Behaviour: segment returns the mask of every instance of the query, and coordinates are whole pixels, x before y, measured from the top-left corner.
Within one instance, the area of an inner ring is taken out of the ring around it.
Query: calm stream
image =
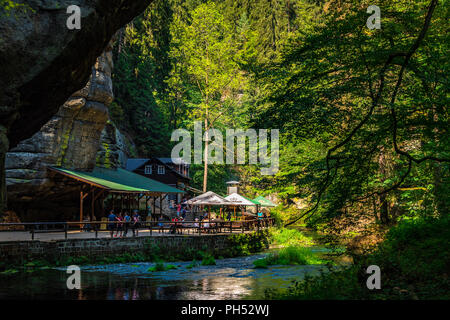
[[[327,270],[327,266],[321,265],[297,266],[271,266],[267,269],[255,269],[252,262],[256,259],[264,257],[265,253],[250,256],[215,260],[217,265],[209,266],[195,266],[191,269],[187,268],[192,262],[170,262],[178,268],[159,272],[149,272],[148,269],[155,263],[135,263],[81,266],[81,290],[68,290],[66,286],[67,274],[64,268],[43,270],[23,274],[1,275],[0,299],[99,299],[104,300],[157,299],[263,299],[265,290],[289,286],[295,280],[300,280],[307,274],[313,275]],[[319,246],[314,248],[318,251],[323,252],[328,250]]]

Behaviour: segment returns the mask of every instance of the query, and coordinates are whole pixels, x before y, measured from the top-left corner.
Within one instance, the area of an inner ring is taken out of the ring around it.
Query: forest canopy
[[[221,130],[228,128],[280,129],[280,170],[275,176],[261,176],[256,165],[208,165],[208,189],[224,193],[226,179],[239,179],[248,194],[273,194],[287,206],[302,207],[298,212],[282,215],[287,224],[306,218],[316,222],[342,215],[366,213],[385,225],[406,217],[443,215],[449,213],[449,163],[450,157],[448,127],[448,23],[449,7],[447,1],[347,1],[277,0],[169,1],[155,0],[143,14],[119,32],[115,50],[114,91],[116,98],[110,109],[112,120],[133,138],[140,156],[168,156],[171,150],[170,133],[177,128],[193,129],[193,121],[202,121],[205,128],[212,127]],[[381,29],[368,29],[366,22],[370,15],[366,10],[372,4],[381,8]],[[193,184],[200,189],[203,184],[203,165],[195,165],[192,170]]]

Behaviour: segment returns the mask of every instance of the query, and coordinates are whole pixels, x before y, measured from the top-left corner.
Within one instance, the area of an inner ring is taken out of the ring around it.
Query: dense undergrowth
[[[294,283],[288,290],[266,291],[266,298],[273,299],[408,299],[450,299],[450,282],[448,278],[450,267],[450,217],[439,218],[434,218],[407,220],[402,221],[388,232],[384,241],[371,253],[363,256],[352,266],[338,271],[325,272],[316,277],[306,277],[304,281]],[[366,272],[368,265],[376,265],[380,267],[381,273],[381,289],[368,290],[366,284],[368,276]]]

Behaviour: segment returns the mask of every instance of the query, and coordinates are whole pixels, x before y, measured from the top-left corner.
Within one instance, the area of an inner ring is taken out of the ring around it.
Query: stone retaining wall
[[[172,235],[170,236],[144,237],[116,239],[84,239],[41,241],[0,242],[0,261],[9,264],[22,263],[25,261],[31,261],[35,259],[43,259],[47,261],[57,261],[66,257],[77,257],[84,256],[88,258],[112,256],[122,254],[127,252],[131,254],[141,252],[149,252],[153,247],[158,247],[161,253],[182,254],[189,250],[198,250],[219,254],[231,249],[235,244],[232,240],[233,235],[204,235],[200,236],[188,235],[184,235],[176,236]],[[262,238],[267,238],[267,233],[263,232],[259,233],[260,237],[249,237],[249,242],[258,241]],[[250,234],[257,235],[256,232]]]

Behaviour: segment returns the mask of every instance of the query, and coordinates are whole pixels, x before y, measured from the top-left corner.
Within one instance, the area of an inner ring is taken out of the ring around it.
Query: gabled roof
[[[187,204],[194,205],[228,205],[232,204],[223,197],[211,191],[209,191],[205,193],[191,199],[186,202]]]
[[[240,195],[236,193],[233,193],[224,198],[229,201],[234,205],[252,206],[256,206],[256,203],[251,200]]]
[[[86,172],[54,167],[48,167],[52,170],[69,177],[110,191],[111,192],[119,192],[130,193],[134,192],[139,193],[183,193],[185,192],[157,181],[145,177],[127,170],[117,168],[116,170],[96,167],[92,172]]]
[[[130,171],[134,171],[135,170],[145,163],[151,159],[127,159],[126,168],[126,170]]]
[[[269,200],[262,196],[259,196],[252,200],[255,202],[259,205],[263,207],[274,207],[278,206]]]
[[[126,165],[126,170],[130,171],[134,171],[146,163],[151,160],[155,160],[159,163],[163,165],[169,170],[174,173],[186,179],[191,179],[191,178],[179,172],[175,169],[169,166],[172,162],[171,158],[155,158],[148,158],[132,159],[128,159]],[[166,159],[166,161],[161,160]]]
[[[180,163],[185,165],[189,165],[181,158],[164,158],[158,157],[160,158],[156,158],[165,164],[179,164],[172,161],[175,160]]]

